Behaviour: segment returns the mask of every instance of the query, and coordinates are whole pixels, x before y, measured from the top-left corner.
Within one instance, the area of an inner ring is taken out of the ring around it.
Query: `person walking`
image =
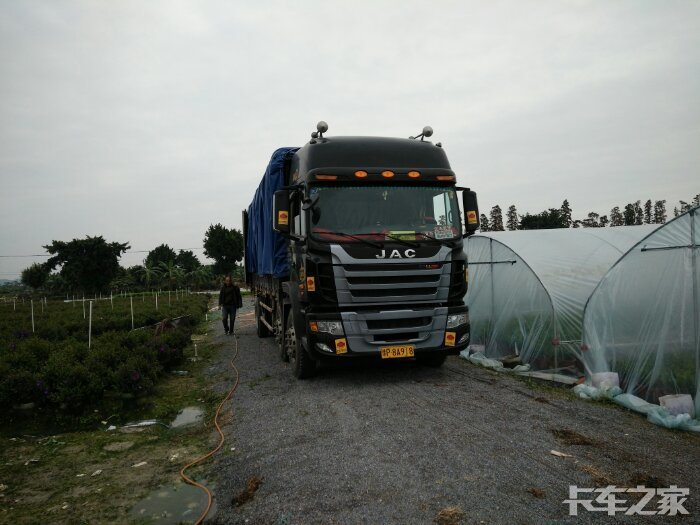
[[[224,283],[219,295],[219,309],[222,310],[222,320],[226,335],[232,335],[234,330],[234,326],[236,314],[236,310],[242,306],[242,297],[239,287],[232,283],[231,276],[225,276]]]

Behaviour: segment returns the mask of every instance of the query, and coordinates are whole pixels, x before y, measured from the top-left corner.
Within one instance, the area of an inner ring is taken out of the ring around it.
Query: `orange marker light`
[[[408,177],[411,178],[419,178],[421,174],[417,171],[409,171],[408,173]]]
[[[317,180],[336,180],[338,176],[334,175],[316,175],[315,178]]]
[[[387,170],[381,172],[382,177],[389,178],[390,178],[394,177],[394,172]]]
[[[442,181],[454,181],[455,179],[455,177],[451,175],[440,175],[436,177],[437,180]]]
[[[312,332],[318,332],[318,326],[316,321],[310,321],[309,324],[310,328]]]
[[[368,174],[367,172],[362,170],[359,170],[355,172],[355,176],[358,178],[366,178]]]

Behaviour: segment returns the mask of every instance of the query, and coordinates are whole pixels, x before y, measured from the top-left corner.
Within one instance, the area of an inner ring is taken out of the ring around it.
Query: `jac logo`
[[[398,249],[394,249],[389,253],[384,249],[382,249],[380,254],[375,256],[377,258],[392,258],[390,259],[397,258],[413,258],[416,256],[415,249],[409,249],[404,250],[403,255],[401,253]]]

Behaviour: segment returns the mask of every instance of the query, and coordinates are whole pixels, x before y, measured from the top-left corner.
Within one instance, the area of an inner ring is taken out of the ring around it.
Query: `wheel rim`
[[[290,362],[295,363],[296,359],[296,338],[295,329],[293,324],[287,329],[286,338],[286,348],[287,354],[290,358]]]
[[[283,344],[284,335],[282,332],[282,328],[281,313],[278,307],[275,323],[275,332],[276,340],[278,344]]]

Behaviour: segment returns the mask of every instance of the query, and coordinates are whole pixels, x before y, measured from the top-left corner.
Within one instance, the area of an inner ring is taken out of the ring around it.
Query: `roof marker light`
[[[337,180],[337,175],[316,175],[315,178],[317,180]]]
[[[408,173],[408,177],[411,178],[418,178],[421,176],[420,172],[416,171],[409,171]]]
[[[438,175],[436,178],[437,180],[442,181],[454,181],[455,179],[455,177],[451,175]]]
[[[359,170],[355,172],[355,176],[358,178],[366,178],[368,175],[367,171]]]
[[[394,177],[394,172],[392,171],[387,170],[381,172],[382,177],[386,178],[390,178]]]

